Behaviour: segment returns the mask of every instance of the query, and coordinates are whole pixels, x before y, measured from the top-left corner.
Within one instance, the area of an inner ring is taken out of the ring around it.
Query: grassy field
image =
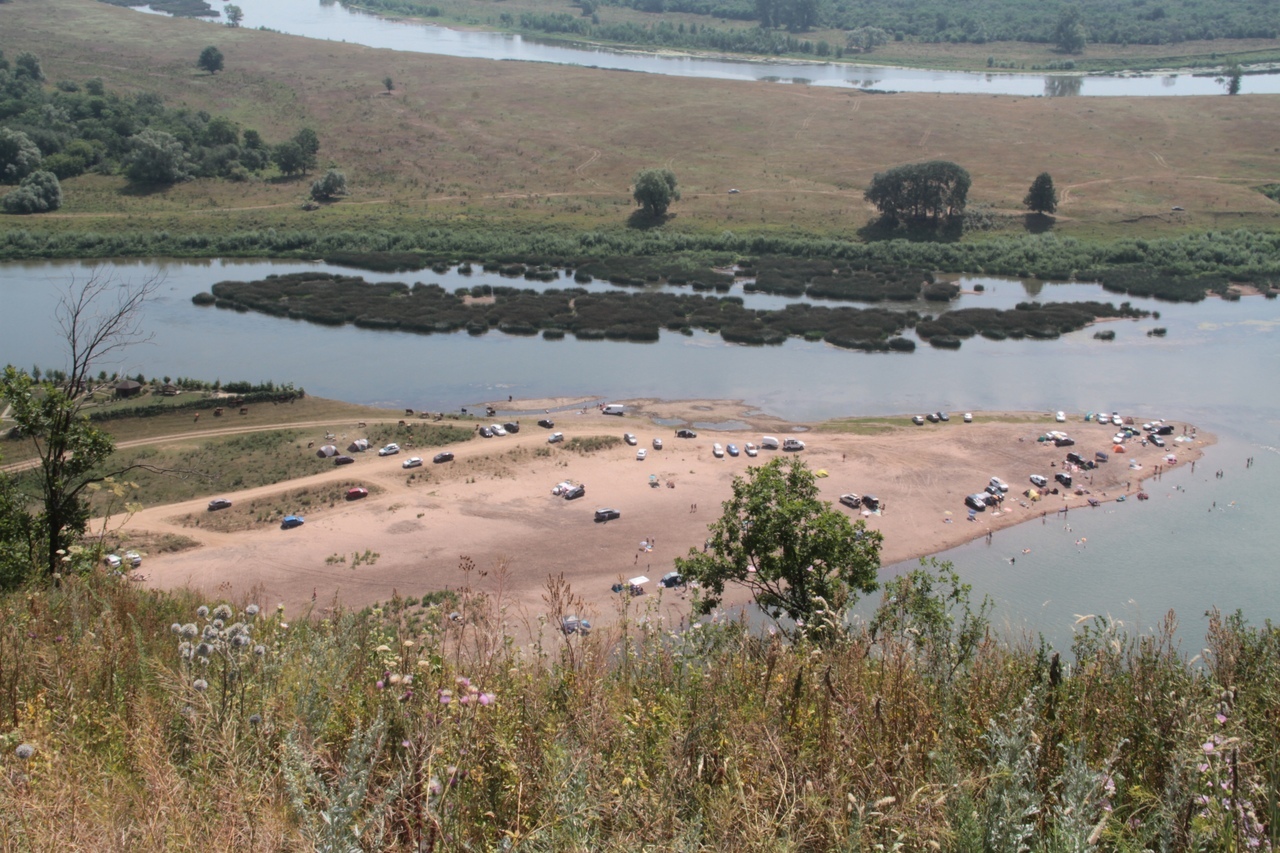
[[[285,139],[304,125],[320,130],[322,164],[346,171],[352,197],[309,213],[300,209],[310,179],[234,183],[198,180],[156,192],[138,192],[116,177],[87,176],[65,182],[66,205],[59,213],[22,219],[21,227],[44,232],[225,233],[287,228],[373,232],[446,226],[517,231],[624,229],[632,209],[629,184],[639,168],[667,165],[678,174],[683,195],[667,230],[812,233],[851,238],[872,215],[861,194],[875,172],[905,162],[942,158],[963,164],[974,175],[969,205],[993,211],[998,231],[1022,232],[1021,199],[1035,174],[1049,170],[1063,195],[1057,231],[1083,237],[1143,236],[1242,226],[1280,227],[1280,205],[1253,189],[1280,180],[1280,112],[1270,96],[1106,99],[862,94],[857,91],[675,78],[408,54],[244,30],[213,29],[209,24],[148,16],[88,0],[15,0],[4,7],[0,50],[36,50],[51,80],[103,76],[114,89],[160,92],[167,101],[226,115],[272,139]],[[195,71],[193,58],[211,40],[226,54],[226,71],[212,77]],[[399,84],[389,96],[380,83],[388,74]]]
[[[320,514],[345,502],[347,490],[357,486],[366,488],[370,496],[382,493],[382,489],[358,478],[327,483],[319,486],[291,489],[266,497],[234,503],[232,507],[214,512],[202,512],[183,515],[177,520],[184,526],[222,532],[234,532],[279,524],[285,515],[300,514],[305,517]]]

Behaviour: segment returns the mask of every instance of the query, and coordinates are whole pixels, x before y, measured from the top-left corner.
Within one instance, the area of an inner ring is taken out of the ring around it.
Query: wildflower
[[[1213,754],[1215,750],[1215,744],[1211,741],[1206,741],[1202,746],[1202,750],[1206,755]]]
[[[283,613],[285,606],[282,602],[277,604],[277,612]]]
[[[439,796],[442,792],[443,788],[439,779],[432,776],[428,783],[427,788],[429,795],[434,796]]]
[[[207,619],[209,615],[209,607],[202,605],[198,607],[196,613],[199,618],[203,619]]]
[[[175,623],[171,624],[170,629],[171,633],[177,635],[181,635],[183,626],[179,623]]]
[[[261,724],[262,720],[261,715],[254,713],[249,718],[249,722],[253,725],[257,725]]]
[[[181,630],[182,636],[189,639],[193,638],[199,634],[199,630],[194,623],[188,623],[183,625]]]
[[[266,651],[265,646],[260,644],[254,647],[254,654],[259,657],[264,657]]]
[[[402,678],[402,683],[406,685],[411,685],[413,682],[413,677],[410,673],[410,675],[404,675]]]
[[[410,648],[414,646],[414,642],[411,640],[405,640],[402,645],[406,648]]]
[[[36,751],[34,746],[28,743],[25,743],[18,746],[15,751],[15,755],[22,760],[30,760]]]
[[[462,688],[469,688],[471,685],[469,678],[463,677],[457,677],[455,680],[457,685]]]
[[[1227,716],[1223,713],[1219,713],[1215,715],[1216,721],[1220,724],[1225,724],[1227,720]]]
[[[195,647],[195,653],[201,657],[209,657],[213,652],[213,648],[208,643],[202,642]]]
[[[259,606],[256,604],[249,604],[245,609],[245,613],[247,617],[252,618],[258,614],[260,610]]]
[[[221,604],[214,609],[213,614],[215,619],[227,620],[232,618],[233,614],[231,607],[225,604]]]
[[[222,630],[225,626],[224,620],[220,619],[216,619],[212,622],[212,626],[218,630]]]
[[[289,626],[288,623],[282,622],[280,625],[281,629],[283,629],[287,630]]]
[[[218,635],[218,629],[212,622],[211,624],[206,625],[202,633],[205,640],[209,640],[216,639]]]
[[[234,646],[241,647],[247,646],[250,642],[249,637],[243,634],[237,634],[232,639],[232,643]]]
[[[412,746],[412,742],[408,739],[404,739],[401,743],[402,747],[407,749]]]
[[[193,648],[190,643],[184,641],[179,647],[180,656],[185,660],[190,660],[193,655]]]
[[[206,680],[202,679],[196,679],[192,685],[195,690],[202,692],[208,689],[208,684]]]
[[[375,649],[376,652],[390,652],[391,650],[387,645],[383,644]]]
[[[444,689],[439,691],[439,700],[441,705],[447,705],[451,703],[453,698],[453,694],[451,690]]]
[[[414,694],[412,690],[406,690],[402,695],[400,701],[405,702],[411,700]]]
[[[375,682],[375,687],[380,690],[384,689],[386,685],[382,679]]]
[[[496,701],[496,696],[492,693],[481,693],[478,698],[479,703],[482,705],[487,706]]]
[[[403,679],[400,674],[391,674],[389,678],[389,682],[394,685],[399,685]]]

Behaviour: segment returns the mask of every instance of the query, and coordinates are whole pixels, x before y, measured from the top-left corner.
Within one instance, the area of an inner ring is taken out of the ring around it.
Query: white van
[[[780,442],[776,437],[768,436],[763,436],[760,443],[760,447],[764,449],[772,449],[777,450],[780,446]]]
[[[620,416],[624,414],[625,408],[623,404],[606,404],[602,410],[603,414],[610,415],[616,415]]]

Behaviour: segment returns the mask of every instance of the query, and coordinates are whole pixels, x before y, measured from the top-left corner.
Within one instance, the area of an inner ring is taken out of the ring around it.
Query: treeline
[[[221,13],[213,9],[206,0],[100,0],[111,5],[126,7],[135,7],[148,6],[157,11],[180,17],[219,17]]]
[[[788,296],[873,302],[886,301],[912,301],[922,297],[922,289],[934,284],[934,273],[910,267],[880,266],[834,268],[830,261],[818,259],[807,260],[779,257],[763,257],[740,269],[744,276],[755,276],[743,286],[746,291]],[[946,294],[945,299],[953,298],[959,290],[953,285],[944,285],[936,294]]]
[[[94,409],[88,410],[88,417],[91,421],[100,422],[133,418],[143,418],[161,416],[177,411],[209,410],[234,404],[239,405],[257,403],[284,403],[305,398],[305,389],[284,386],[274,390],[265,390],[261,385],[252,385],[246,382],[241,385],[255,389],[236,393],[234,398],[219,396],[203,396],[174,401],[168,398],[154,403],[124,407]]]
[[[559,339],[570,333],[581,340],[657,341],[662,330],[691,334],[695,329],[716,333],[729,342],[761,345],[782,343],[793,336],[863,351],[913,351],[915,342],[900,336],[911,327],[936,346],[948,344],[931,338],[960,340],[980,333],[992,338],[1054,338],[1103,318],[1147,316],[1126,303],[1119,308],[1107,303],[1024,303],[1011,310],[971,309],[944,314],[938,319],[916,312],[793,304],[777,310],[747,309],[739,297],[710,297],[696,294],[591,292],[582,287],[539,291],[481,285],[449,292],[437,284],[368,283],[362,278],[303,271],[252,282],[223,281],[212,286],[212,302],[222,308],[263,313],[335,326],[349,324],[367,328],[425,333],[451,333],[465,329],[471,335],[483,335],[492,329],[509,334]],[[210,298],[199,298],[197,304],[209,304]]]
[[[15,183],[33,173],[44,170],[63,180],[91,171],[106,174],[122,174],[132,181],[147,184],[173,183],[197,176],[244,180],[274,165],[284,174],[304,173],[314,167],[320,144],[315,132],[305,127],[291,139],[272,146],[255,129],[242,129],[230,119],[195,110],[167,107],[157,93],[143,92],[128,97],[108,90],[99,77],[81,82],[62,80],[48,87],[38,57],[24,52],[11,64],[0,51],[0,183]]]

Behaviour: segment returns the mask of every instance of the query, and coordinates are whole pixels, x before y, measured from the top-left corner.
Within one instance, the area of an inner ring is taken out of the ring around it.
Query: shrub
[[[0,203],[5,212],[13,214],[29,214],[53,211],[61,207],[63,198],[59,180],[53,173],[46,171],[35,171],[23,178],[19,188],[5,195]]]

